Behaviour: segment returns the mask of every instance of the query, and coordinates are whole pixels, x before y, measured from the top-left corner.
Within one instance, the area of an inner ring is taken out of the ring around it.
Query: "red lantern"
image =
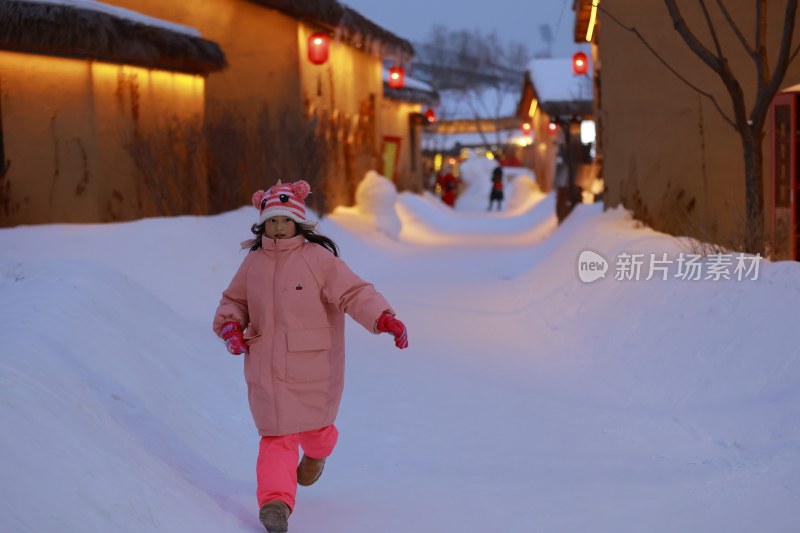
[[[405,83],[405,69],[401,66],[394,66],[389,69],[388,85],[392,88],[397,89],[403,88]]]
[[[586,54],[582,52],[578,52],[573,55],[572,62],[572,67],[574,74],[579,75],[587,75],[589,66],[588,58]]]
[[[318,32],[317,33],[311,34],[308,39],[308,58],[310,62],[316,65],[324,64],[327,61],[329,52],[329,37],[326,33]]]
[[[437,118],[436,112],[431,108],[429,108],[425,111],[424,116],[428,122],[432,124],[436,122]]]
[[[548,125],[548,132],[552,134],[555,134],[557,131],[558,127],[556,123],[554,122],[550,122]]]
[[[530,134],[532,130],[532,126],[530,122],[526,121],[521,124],[521,128],[522,132],[525,136]]]

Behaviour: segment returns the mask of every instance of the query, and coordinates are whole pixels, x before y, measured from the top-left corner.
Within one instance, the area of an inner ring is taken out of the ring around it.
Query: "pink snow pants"
[[[256,468],[257,486],[257,496],[259,507],[265,503],[276,499],[285,502],[293,511],[295,504],[295,500],[297,488],[297,476],[296,471],[299,460],[299,451],[298,447],[302,447],[305,455],[316,459],[327,458],[332,452],[338,439],[338,431],[333,424],[319,429],[281,436],[262,436],[260,443]]]

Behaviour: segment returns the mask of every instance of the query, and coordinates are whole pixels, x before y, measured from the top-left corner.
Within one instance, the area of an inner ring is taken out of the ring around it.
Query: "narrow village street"
[[[410,348],[399,352],[385,335],[372,336],[351,320],[347,326],[348,355],[345,392],[339,416],[340,441],[318,485],[300,490],[292,532],[583,531],[790,530],[789,513],[797,502],[797,431],[799,358],[793,343],[766,315],[756,326],[775,343],[769,353],[759,351],[748,333],[752,308],[767,297],[786,313],[798,310],[794,265],[762,265],[758,281],[616,281],[612,275],[588,285],[578,279],[575,259],[588,247],[609,258],[621,251],[679,251],[674,239],[636,226],[623,213],[584,206],[556,231],[551,223],[552,205],[547,197],[515,216],[446,212],[425,200],[402,194],[397,205],[406,223],[398,241],[390,239],[345,210],[324,219],[320,229],[338,243],[352,268],[386,294],[409,329]],[[0,244],[8,256],[0,289],[4,303],[0,328],[5,348],[18,357],[3,360],[3,422],[25,430],[27,438],[4,443],[4,469],[15,482],[1,506],[12,531],[45,530],[57,522],[67,531],[112,529],[131,533],[144,530],[259,531],[252,472],[258,440],[247,410],[240,358],[230,356],[210,330],[210,316],[220,292],[243,257],[231,235],[245,234],[251,210],[244,209],[216,217],[153,220],[85,228],[31,228],[0,232]],[[60,319],[42,336],[36,316],[44,310]],[[48,434],[73,435],[53,449]],[[437,229],[482,227],[483,235]],[[119,241],[127,244],[112,255],[104,252]],[[649,302],[644,314],[636,302]]]

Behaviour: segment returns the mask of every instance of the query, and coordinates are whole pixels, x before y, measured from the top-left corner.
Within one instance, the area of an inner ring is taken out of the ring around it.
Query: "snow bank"
[[[52,259],[48,261],[0,262],[0,291],[4,304],[0,310],[2,421],[5,435],[0,446],[3,475],[0,503],[0,528],[4,531],[200,531],[216,522],[222,530],[232,530],[253,519],[236,500],[247,472],[227,459],[230,453],[252,454],[230,431],[220,432],[220,426],[247,428],[243,385],[235,368],[207,349],[215,339],[209,330],[189,323],[130,279],[96,262]]]
[[[507,206],[506,210],[511,213],[517,214],[523,212],[532,205],[540,201],[545,195],[541,191],[537,183],[531,173],[522,172],[512,176],[510,184],[510,192],[506,192],[506,198],[505,202]],[[504,179],[506,174],[507,169],[504,169]]]
[[[587,285],[576,274],[580,252],[589,248],[610,261],[621,253],[676,254],[686,250],[681,241],[637,225],[620,209],[603,212],[600,205],[581,205],[557,228],[551,194],[515,213],[454,212],[430,196],[401,193],[395,206],[403,225],[396,240],[366,224],[356,208],[335,212],[320,223],[320,231],[337,241],[350,268],[381,290],[409,328],[410,349],[399,353],[386,335],[371,335],[351,320],[347,324],[347,382],[339,417],[340,441],[319,483],[299,491],[290,531],[407,533],[409,508],[426,531],[591,531],[601,533],[652,531],[794,531],[800,499],[800,360],[792,321],[800,314],[800,264],[763,262],[757,281],[615,280],[613,274]],[[209,325],[220,295],[244,257],[237,244],[248,236],[254,213],[250,206],[217,216],[149,219],[122,224],[30,226],[0,230],[0,471],[0,530],[24,533],[47,531],[259,532],[253,470],[259,441],[249,416],[241,358],[229,356]]]
[[[395,209],[395,203],[397,199],[397,191],[393,182],[372,170],[367,172],[357,188],[356,195],[357,208],[367,221],[377,229],[391,238],[396,239],[401,229],[401,223]]]
[[[349,217],[353,223],[360,223],[381,233],[392,239],[397,239],[402,227],[401,221],[395,208],[398,194],[394,183],[374,170],[369,170],[357,187],[355,198],[356,204],[355,208],[339,207],[334,211],[341,216]]]
[[[491,178],[492,172],[498,163],[494,160],[472,155],[460,165],[460,176],[465,186],[456,200],[456,211],[483,211],[487,210],[489,194],[492,186]],[[537,201],[542,197],[531,182],[535,182],[535,175],[533,171],[524,167],[504,167],[505,199],[502,206],[503,211],[516,211],[524,209],[532,198]]]

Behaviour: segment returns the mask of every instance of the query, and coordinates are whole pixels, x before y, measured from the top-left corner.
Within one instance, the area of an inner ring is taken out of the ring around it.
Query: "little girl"
[[[251,227],[256,239],[243,243],[250,251],[222,296],[213,321],[214,331],[225,341],[228,351],[235,355],[244,354],[244,369],[251,412],[261,438],[256,469],[259,518],[269,533],[288,531],[288,517],[294,508],[297,485],[312,485],[321,475],[326,457],[332,453],[338,434],[334,423],[342,394],[345,363],[344,340],[344,312],[373,333],[388,332],[394,336],[396,346],[402,349],[408,347],[406,327],[397,319],[385,298],[369,284],[354,274],[338,256],[338,248],[332,240],[313,231],[316,222],[307,215],[304,200],[311,191],[305,180],[283,185],[280,181],[266,192],[260,190],[253,195],[253,204],[260,211],[259,222]],[[299,446],[305,452],[299,463]]]

